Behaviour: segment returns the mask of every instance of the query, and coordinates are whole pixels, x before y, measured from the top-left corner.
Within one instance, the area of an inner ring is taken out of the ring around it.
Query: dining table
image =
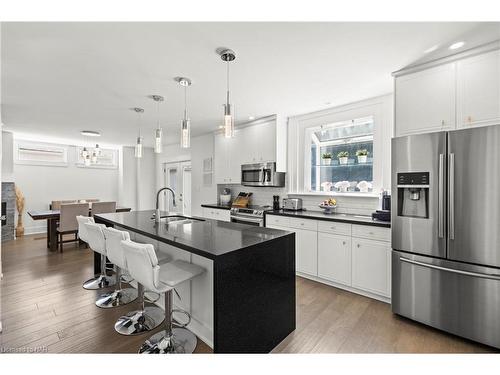
[[[57,224],[60,218],[60,210],[51,210],[36,210],[27,212],[30,217],[34,220],[47,220],[47,247],[52,251],[57,251]],[[131,211],[131,208],[125,207],[117,207],[115,212],[127,212]],[[91,208],[89,208],[89,217],[92,212]]]

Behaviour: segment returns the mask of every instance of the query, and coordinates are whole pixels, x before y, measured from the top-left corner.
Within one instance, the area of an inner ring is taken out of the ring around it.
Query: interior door
[[[491,266],[500,267],[500,195],[499,191],[500,183],[500,125],[455,131],[448,134],[449,156],[449,175],[448,250],[448,258],[455,260]]]
[[[183,185],[182,199],[183,213],[186,215],[191,215],[191,166],[189,162],[189,165],[184,165],[182,171],[183,169]]]

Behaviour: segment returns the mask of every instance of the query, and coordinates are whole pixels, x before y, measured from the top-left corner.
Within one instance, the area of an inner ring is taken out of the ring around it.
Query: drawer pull
[[[304,223],[300,223],[301,226],[304,226]]]

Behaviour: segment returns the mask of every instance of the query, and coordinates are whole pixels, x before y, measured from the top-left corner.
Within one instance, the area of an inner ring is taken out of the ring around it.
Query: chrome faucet
[[[156,199],[155,221],[155,222],[159,223],[161,220],[161,216],[159,206],[159,197],[161,192],[165,190],[169,190],[172,194],[172,202],[174,206],[176,206],[175,195],[175,193],[171,188],[167,187],[163,187],[157,192]]]

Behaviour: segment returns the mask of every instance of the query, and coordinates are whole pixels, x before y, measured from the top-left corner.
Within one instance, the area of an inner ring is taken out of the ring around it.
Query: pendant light
[[[144,112],[144,109],[136,107],[134,110],[138,115],[138,134],[137,141],[135,147],[135,157],[138,158],[142,158],[143,148],[143,139],[141,135],[141,116]]]
[[[180,148],[190,148],[190,120],[187,114],[187,89],[192,83],[190,79],[185,77],[181,77],[177,79],[180,86],[184,87],[184,116],[181,125]]]
[[[157,104],[157,128],[155,131],[155,135],[154,152],[158,154],[163,152],[162,151],[162,129],[160,126],[160,113],[159,115],[160,102],[164,101],[164,100],[163,96],[157,95],[152,95],[151,97]]]
[[[224,49],[219,53],[222,60],[226,62],[227,66],[227,87],[226,102],[224,105],[224,120],[223,125],[224,137],[229,138],[234,137],[234,116],[232,112],[232,106],[230,103],[229,78],[229,63],[235,60],[236,56],[233,50],[228,49]]]

